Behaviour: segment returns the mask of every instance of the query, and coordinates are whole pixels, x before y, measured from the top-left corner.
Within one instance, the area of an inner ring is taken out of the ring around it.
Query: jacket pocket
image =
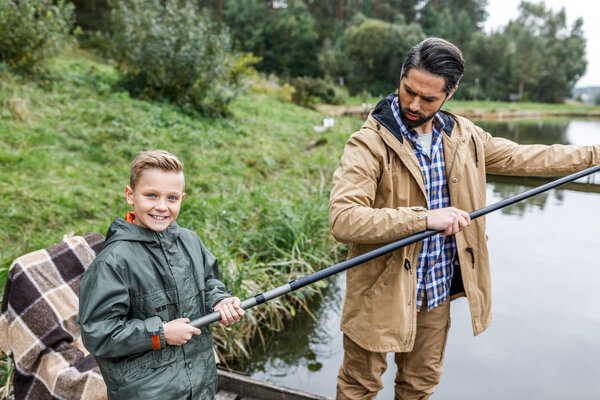
[[[167,322],[177,318],[177,295],[175,289],[160,290],[157,290],[140,297],[134,301],[134,312],[138,314],[145,319],[154,316],[159,316],[163,322]]]
[[[168,374],[164,374],[166,369],[172,369],[171,365],[177,360],[177,353],[178,347],[168,347],[161,350],[152,350],[144,353],[138,357],[128,358],[120,362],[115,367],[112,372],[113,376],[112,381],[116,384],[108,389],[119,398],[137,398],[140,390],[146,392],[150,386],[160,386],[164,387],[168,385]]]
[[[364,293],[364,296],[371,297],[379,290],[391,289],[393,283],[391,278],[390,273],[393,269],[396,259],[393,255],[389,255],[385,260],[383,264],[383,268],[376,277],[374,281]]]

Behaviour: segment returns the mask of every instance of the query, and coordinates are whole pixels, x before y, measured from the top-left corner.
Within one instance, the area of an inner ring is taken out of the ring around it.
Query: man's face
[[[399,100],[400,114],[403,122],[408,128],[413,129],[421,126],[431,121],[434,116],[438,112],[448,96],[444,89],[446,85],[445,78],[417,69],[413,68],[400,80],[399,95]]]
[[[183,173],[179,172],[164,171],[159,169],[148,169],[143,172],[135,187],[136,188],[126,187],[126,196],[128,204],[134,207],[136,225],[158,232],[162,231],[175,221],[179,213],[181,204],[184,197],[184,182]]]

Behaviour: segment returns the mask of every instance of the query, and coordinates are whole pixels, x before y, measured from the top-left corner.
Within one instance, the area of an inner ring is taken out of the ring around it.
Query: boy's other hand
[[[239,298],[235,297],[228,297],[218,302],[214,307],[214,311],[220,312],[221,316],[220,323],[227,326],[232,324],[238,321],[245,315],[245,311],[241,307],[241,302]]]
[[[186,343],[190,340],[193,335],[201,335],[201,330],[188,324],[191,320],[188,318],[180,318],[168,322],[163,324],[163,329],[166,343],[169,345],[173,345],[180,346]]]

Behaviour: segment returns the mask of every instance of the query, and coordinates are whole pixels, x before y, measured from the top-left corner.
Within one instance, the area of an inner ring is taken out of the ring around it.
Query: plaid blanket
[[[14,391],[16,399],[44,400],[49,399],[106,399],[106,388],[95,360],[83,346],[77,321],[79,288],[80,281],[85,270],[103,246],[104,237],[97,233],[90,233],[83,236],[71,237],[46,249],[33,252],[17,258],[10,267],[3,298],[0,319],[0,348],[15,361]]]

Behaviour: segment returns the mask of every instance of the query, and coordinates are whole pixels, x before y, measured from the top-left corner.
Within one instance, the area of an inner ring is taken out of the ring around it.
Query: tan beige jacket
[[[329,220],[332,233],[338,241],[349,243],[348,259],[426,229],[424,210],[427,204],[424,180],[418,161],[410,144],[402,138],[390,109],[391,95],[380,102],[359,131],[353,134],[346,144],[339,166],[334,174],[329,207]],[[444,157],[451,204],[470,213],[486,206],[486,173],[523,176],[562,176],[600,164],[600,146],[542,145],[519,145],[507,139],[494,137],[464,118],[443,112],[446,125],[443,136]],[[412,350],[416,327],[416,267],[421,241],[348,270],[341,326],[342,331],[363,348],[376,352],[404,352]],[[485,217],[473,221],[467,229],[455,235],[460,269],[463,286],[452,298],[466,295],[471,313],[474,335],[481,333],[491,324],[492,316],[490,269],[485,230]]]

